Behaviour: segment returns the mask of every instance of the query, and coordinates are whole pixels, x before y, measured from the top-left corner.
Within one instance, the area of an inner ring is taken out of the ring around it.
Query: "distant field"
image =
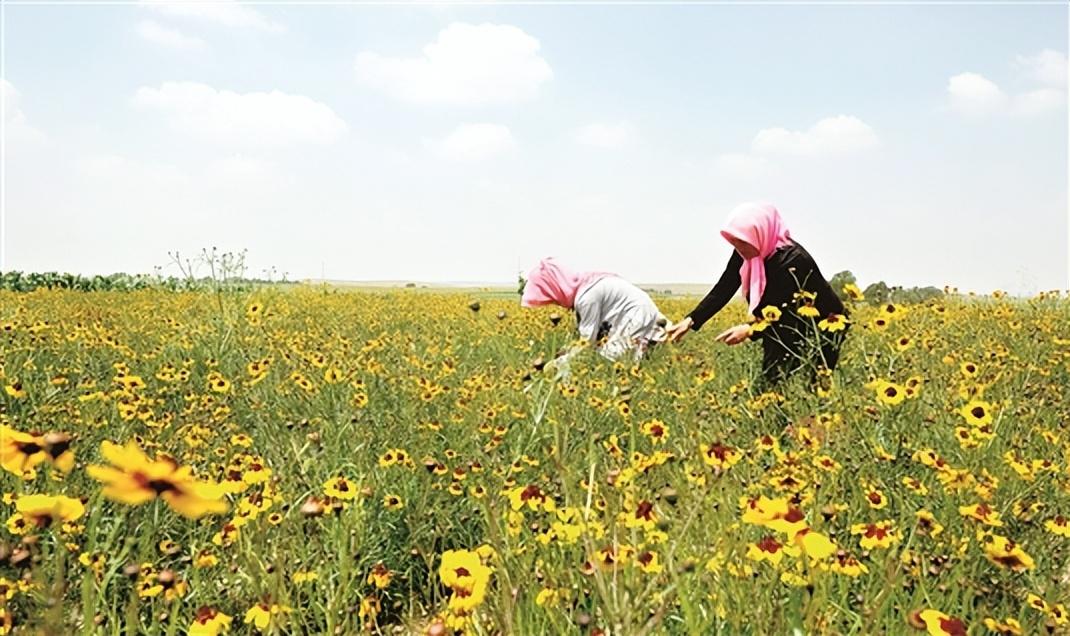
[[[357,291],[367,291],[404,290],[469,293],[485,296],[501,297],[511,295],[517,295],[517,284],[493,283],[484,284],[471,282],[453,283],[434,283],[403,281],[354,281],[306,279],[301,284],[312,285],[326,284],[331,287]],[[712,287],[707,284],[681,283],[635,283],[640,287],[653,295],[692,296],[702,296]]]

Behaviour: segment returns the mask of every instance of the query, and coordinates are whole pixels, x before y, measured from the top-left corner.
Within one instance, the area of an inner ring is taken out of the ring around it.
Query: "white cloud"
[[[595,147],[609,149],[620,149],[633,144],[637,136],[635,128],[630,122],[623,122],[609,123],[596,122],[582,127],[576,131],[576,139],[580,144]]]
[[[42,132],[30,125],[21,107],[21,94],[7,79],[0,79],[0,98],[3,102],[4,114],[4,132],[6,141],[14,143],[42,141],[45,137]]]
[[[996,83],[977,73],[967,72],[950,77],[947,87],[948,102],[951,109],[966,116],[976,119],[997,114],[1008,114],[1020,116],[1033,116],[1061,109],[1066,102],[1068,64],[1066,55],[1057,51],[1046,49],[1033,56],[1018,55],[1015,61],[1016,68],[1029,79],[1045,86],[1021,93],[1009,95]]]
[[[947,90],[950,107],[957,112],[969,116],[982,116],[1003,110],[1009,104],[1009,98],[994,82],[977,73],[967,72],[952,76],[948,81]]]
[[[854,116],[839,115],[822,119],[805,131],[792,131],[782,128],[773,128],[760,130],[752,141],[752,152],[759,154],[787,155],[813,157],[820,156],[842,156],[877,146],[879,142],[877,135],[870,126]]]
[[[1011,112],[1016,115],[1027,116],[1036,115],[1058,109],[1066,103],[1066,89],[1044,88],[1013,96],[1011,103]]]
[[[358,80],[399,100],[412,103],[430,103],[460,105],[477,105],[515,102],[533,98],[542,84],[554,77],[550,66],[539,54],[540,42],[516,26],[492,24],[473,25],[457,22],[442,30],[434,41],[426,45],[421,56],[409,58],[386,57],[375,52],[362,52],[357,55],[355,64]]]
[[[284,25],[271,20],[260,12],[235,0],[213,0],[209,3],[202,0],[141,0],[141,4],[163,15],[199,20],[236,28],[245,28],[277,33],[285,31]]]
[[[1055,87],[1063,87],[1067,86],[1068,66],[1067,57],[1064,53],[1050,49],[1046,49],[1035,55],[1031,56],[1017,56],[1016,65],[1030,77],[1038,82]]]
[[[178,30],[160,24],[152,20],[142,20],[135,27],[136,33],[143,39],[154,44],[175,49],[189,51],[204,51],[207,47],[205,41],[198,37],[187,35]]]
[[[347,124],[327,105],[304,96],[287,94],[279,91],[240,93],[217,89],[204,84],[192,82],[167,82],[157,88],[145,87],[138,89],[132,101],[136,107],[161,113],[174,130],[208,141],[229,144],[269,147],[305,143],[331,143],[349,131]]]
[[[477,161],[501,154],[510,150],[515,147],[515,141],[508,127],[504,125],[485,123],[463,124],[459,126],[442,140],[430,143],[440,156],[447,159],[457,161]]]

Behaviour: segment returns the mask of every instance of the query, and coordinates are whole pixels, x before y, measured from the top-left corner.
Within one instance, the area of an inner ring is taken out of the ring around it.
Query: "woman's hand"
[[[731,346],[739,344],[747,340],[750,335],[750,326],[746,324],[740,324],[726,330],[717,336],[715,339]]]
[[[685,317],[682,321],[671,326],[667,331],[667,338],[668,342],[673,343],[680,341],[692,327],[694,321],[689,317]]]

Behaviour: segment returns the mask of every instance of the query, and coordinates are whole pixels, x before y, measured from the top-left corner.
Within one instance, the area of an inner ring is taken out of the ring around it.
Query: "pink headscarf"
[[[531,307],[553,303],[572,310],[578,292],[590,283],[612,274],[601,272],[574,273],[558,265],[553,258],[545,258],[529,272],[521,300],[522,307]]]
[[[743,296],[748,302],[751,313],[756,309],[766,286],[766,280],[764,260],[774,253],[778,248],[790,244],[790,234],[777,210],[773,205],[765,203],[745,203],[734,209],[720,234],[731,243],[740,242],[748,244],[757,250],[758,254],[752,258],[745,258],[740,271]]]

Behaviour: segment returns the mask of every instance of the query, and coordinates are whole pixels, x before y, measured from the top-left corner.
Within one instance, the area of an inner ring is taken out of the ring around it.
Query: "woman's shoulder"
[[[770,260],[774,261],[774,264],[780,265],[786,268],[788,267],[813,266],[814,260],[806,249],[798,242],[792,240],[790,244],[779,248],[772,256]]]

